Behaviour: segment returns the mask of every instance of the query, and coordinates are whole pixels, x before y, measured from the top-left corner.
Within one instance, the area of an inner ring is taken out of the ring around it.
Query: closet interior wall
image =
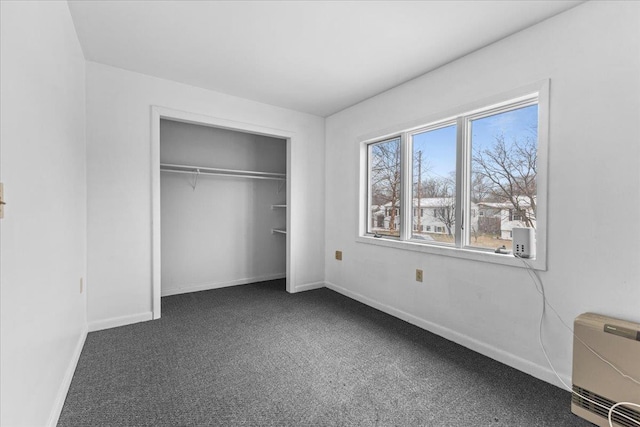
[[[219,176],[203,174],[166,172],[161,170],[161,287],[163,296],[282,278],[286,276],[286,235],[271,230],[285,229],[287,197],[285,180],[251,178],[235,176]],[[172,164],[243,171],[255,171],[286,174],[286,140],[241,132],[162,119],[160,123],[160,164]]]

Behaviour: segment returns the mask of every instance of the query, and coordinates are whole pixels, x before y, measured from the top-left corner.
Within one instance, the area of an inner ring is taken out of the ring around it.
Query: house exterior
[[[525,227],[529,225],[523,220],[523,213],[515,208],[513,204],[509,202],[481,202],[477,204],[478,213],[477,230],[481,233],[497,234],[502,240],[512,240],[512,229],[515,227]],[[524,215],[530,218],[535,228],[535,216],[533,211],[528,203],[521,203],[519,207],[525,209]]]
[[[517,227],[524,227],[528,225],[523,221],[522,214],[510,202],[484,202],[476,203],[472,202],[470,216],[471,229],[475,232],[494,235],[503,240],[512,240],[512,228]],[[452,234],[455,215],[455,198],[413,198],[412,231],[416,234]],[[400,218],[400,209],[397,205],[393,208],[390,202],[383,205],[371,205],[371,231],[399,230]],[[535,217],[528,204],[523,203],[526,209],[525,215],[533,219],[533,224],[535,228]]]
[[[412,229],[414,233],[419,234],[425,233],[444,234],[450,234],[454,232],[453,227],[455,216],[455,198],[414,198],[413,202],[412,223]],[[391,202],[384,205],[375,205],[371,206],[371,228],[373,231],[380,230],[389,230],[393,220],[394,225],[393,229],[398,230],[400,221],[400,211],[399,207],[395,206],[395,212],[392,212]],[[477,209],[474,204],[472,208],[472,222],[477,222]]]
[[[450,196],[445,198],[422,198],[413,200],[413,211],[412,215],[413,221],[413,232],[418,234],[423,233],[452,234],[455,222],[455,199]]]

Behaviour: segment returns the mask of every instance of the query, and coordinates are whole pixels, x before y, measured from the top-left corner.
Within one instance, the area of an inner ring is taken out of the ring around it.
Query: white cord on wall
[[[542,308],[539,323],[539,332],[538,337],[540,346],[549,366],[563,386],[570,392],[591,403],[608,410],[608,419],[610,427],[613,427],[612,421],[611,417],[616,407],[626,405],[640,407],[640,404],[629,402],[620,402],[613,405],[609,409],[607,406],[593,400],[575,391],[564,382],[554,367],[546,351],[542,338],[542,333],[543,321],[546,311],[547,305],[552,310],[560,321],[572,334],[576,339],[602,361],[611,367],[621,376],[639,385],[640,381],[626,374],[599,354],[592,348],[576,335],[573,329],[567,325],[552,305],[547,301],[543,284],[537,273],[525,259],[519,256],[514,254],[514,256],[523,262],[526,270],[532,280],[537,291],[542,297]],[[616,414],[627,419],[640,426],[640,422],[616,410]]]

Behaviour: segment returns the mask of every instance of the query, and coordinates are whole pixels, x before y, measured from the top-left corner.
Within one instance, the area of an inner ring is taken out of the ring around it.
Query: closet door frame
[[[292,225],[291,220],[294,207],[291,198],[291,150],[295,136],[294,132],[262,126],[257,124],[247,123],[182,111],[159,106],[151,106],[151,166],[152,222],[152,251],[151,268],[152,286],[151,293],[152,297],[151,306],[154,320],[161,318],[161,245],[160,156],[160,120],[163,119],[236,131],[282,139],[286,140],[287,147],[286,172],[287,178],[286,183],[287,199],[286,222],[286,290],[291,293],[295,292],[294,279],[294,262],[291,258]]]

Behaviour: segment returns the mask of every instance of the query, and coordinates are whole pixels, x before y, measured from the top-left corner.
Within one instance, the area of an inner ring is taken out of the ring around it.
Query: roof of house
[[[413,198],[413,207],[428,208],[450,207],[455,205],[455,197],[442,197],[440,198]],[[510,209],[514,207],[511,202],[483,202],[473,203],[472,201],[472,205],[476,205],[479,207],[498,209]],[[371,205],[371,211],[382,210],[391,207],[391,201],[383,205]],[[530,205],[529,201],[522,197],[520,197],[520,207],[529,207]],[[399,208],[399,200],[395,205]]]
[[[416,207],[434,208],[443,207],[449,207],[455,205],[455,197],[442,197],[440,198],[419,198],[421,199],[415,198],[413,200],[413,206]]]
[[[480,207],[485,207],[499,209],[511,209],[515,206],[510,202],[479,202],[476,204]],[[530,202],[529,202],[528,198],[524,197],[525,196],[520,196],[518,201],[521,208],[526,208],[530,206]]]

